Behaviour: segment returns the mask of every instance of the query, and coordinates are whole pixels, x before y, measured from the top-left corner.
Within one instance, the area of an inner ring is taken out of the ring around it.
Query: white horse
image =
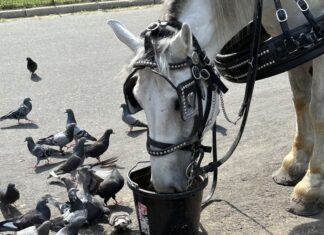
[[[324,198],[324,56],[320,56],[312,61],[295,68],[288,72],[297,116],[296,134],[289,154],[285,157],[280,168],[273,174],[273,178],[278,184],[289,185],[296,185],[291,196],[291,207],[295,213],[306,215],[314,214],[320,212],[320,204]],[[192,34],[197,38],[200,45],[206,52],[209,58],[215,58],[220,49],[252,19],[253,13],[253,1],[249,0],[165,0],[161,20],[176,19],[184,23],[178,33],[171,37],[159,41],[155,53],[155,59],[159,67],[159,71],[170,79],[176,85],[188,79],[191,75],[190,69],[186,68],[179,70],[168,70],[167,64],[182,61],[192,54],[193,47],[192,40]],[[175,107],[175,103],[178,97],[173,88],[159,75],[154,73],[149,69],[142,69],[137,72],[139,78],[133,91],[134,95],[146,114],[151,138],[158,141],[168,143],[178,143],[188,138],[193,127],[193,120],[183,121]],[[187,182],[186,168],[190,162],[191,153],[186,151],[176,151],[163,157],[151,156],[152,182],[157,192],[177,192],[186,190]],[[129,32],[123,25],[116,21],[108,21],[117,37],[135,53],[134,61],[143,55],[143,40]],[[274,36],[282,33],[280,26],[275,16],[275,9],[273,1],[265,0],[263,11],[263,26],[270,35]],[[306,22],[294,0],[281,0],[289,16],[288,21],[291,29]],[[324,0],[308,0],[312,13],[316,16],[324,15]],[[216,108],[211,120],[215,120],[217,112]],[[215,108],[219,104],[215,102]]]

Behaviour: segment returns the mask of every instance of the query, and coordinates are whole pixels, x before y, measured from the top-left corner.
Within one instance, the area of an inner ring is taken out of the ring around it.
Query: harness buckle
[[[306,0],[298,0],[297,3],[297,4],[299,8],[302,12],[305,12],[309,10],[309,5]]]
[[[192,70],[192,74],[195,79],[198,80],[200,79],[200,72],[199,67],[195,65],[196,66],[193,66],[191,70]]]
[[[200,78],[206,81],[207,80],[210,78],[210,74],[207,69],[202,69],[200,72]]]
[[[146,29],[148,31],[154,31],[159,28],[160,24],[159,22],[153,22],[155,23],[151,23]]]
[[[276,17],[278,21],[278,22],[283,23],[281,22],[286,22],[288,19],[288,15],[285,9],[281,8],[277,10],[276,13]]]

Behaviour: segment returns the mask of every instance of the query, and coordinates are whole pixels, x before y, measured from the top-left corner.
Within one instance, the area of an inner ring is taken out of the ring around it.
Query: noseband
[[[194,118],[194,125],[189,138],[179,143],[166,143],[155,140],[150,137],[148,131],[147,144],[147,150],[150,155],[157,157],[166,155],[180,150],[185,151],[189,151],[193,153],[197,156],[204,152],[210,152],[212,148],[201,145],[201,139],[205,128],[209,125],[208,121],[212,108],[215,104],[216,93],[213,96],[213,92],[227,92],[226,86],[222,83],[218,74],[214,69],[214,66],[200,47],[196,38],[193,35],[193,42],[194,50],[191,56],[186,58],[184,61],[177,63],[169,63],[168,65],[170,70],[180,70],[186,68],[190,68],[192,77],[176,86],[167,76],[158,71],[158,67],[155,61],[154,46],[153,44],[160,39],[172,36],[181,29],[182,25],[179,21],[165,22],[160,21],[150,25],[141,35],[144,39],[145,55],[133,64],[134,71],[127,77],[124,87],[124,92],[126,103],[134,113],[142,109],[139,105],[134,102],[134,97],[132,93],[132,89],[135,85],[138,78],[133,76],[137,71],[148,67],[152,72],[158,75],[166,81],[177,92],[182,120],[185,121]],[[206,98],[206,106],[203,111],[203,102]],[[207,92],[205,92],[204,81],[207,85]]]

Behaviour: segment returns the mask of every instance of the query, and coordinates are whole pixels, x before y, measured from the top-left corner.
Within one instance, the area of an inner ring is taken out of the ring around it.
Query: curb
[[[3,18],[7,19],[10,18],[29,17],[38,16],[42,16],[54,14],[59,14],[74,13],[82,11],[93,11],[100,10],[117,8],[121,8],[135,6],[140,6],[154,4],[159,4],[163,2],[160,0],[110,0],[112,1],[100,2],[96,2],[76,4],[63,5],[51,6],[32,8],[26,9],[8,10],[0,11],[0,19]]]

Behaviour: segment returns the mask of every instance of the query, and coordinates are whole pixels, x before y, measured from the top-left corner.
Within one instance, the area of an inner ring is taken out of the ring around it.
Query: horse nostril
[[[179,100],[176,100],[175,103],[175,110],[177,110],[177,112],[180,108]]]

